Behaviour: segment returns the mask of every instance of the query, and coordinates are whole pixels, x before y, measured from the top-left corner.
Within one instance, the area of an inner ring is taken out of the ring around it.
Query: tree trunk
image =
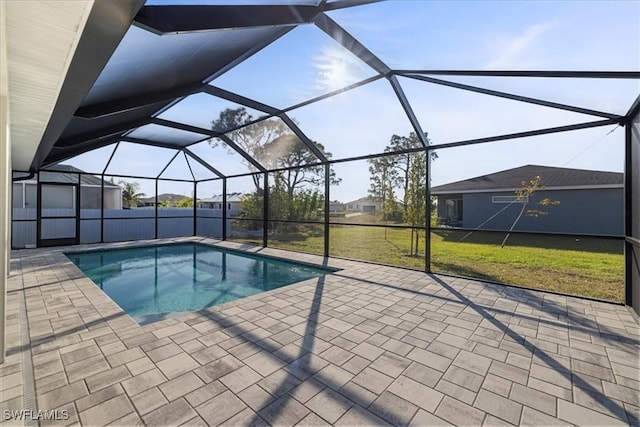
[[[415,230],[412,229],[411,232],[411,236],[410,241],[411,239],[410,250],[410,254],[412,257],[414,250],[414,236]]]
[[[523,214],[528,203],[524,203],[520,212],[516,219],[514,221],[506,235],[500,247],[503,249],[507,241],[510,236],[510,232],[512,231],[519,220]]]

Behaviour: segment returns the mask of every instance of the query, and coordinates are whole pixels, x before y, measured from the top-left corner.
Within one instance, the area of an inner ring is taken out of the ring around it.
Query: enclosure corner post
[[[263,246],[267,248],[268,242],[268,225],[269,217],[268,213],[269,199],[268,174],[267,171],[263,173],[264,181],[263,188],[264,186],[263,195]]]
[[[325,166],[325,186],[324,209],[324,257],[329,257],[330,237],[330,178],[331,168],[328,162]]]
[[[227,178],[224,176],[222,184],[222,231],[221,236],[223,241],[227,241]]]

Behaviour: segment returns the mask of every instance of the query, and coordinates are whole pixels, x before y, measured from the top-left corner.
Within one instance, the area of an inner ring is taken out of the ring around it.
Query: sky
[[[640,1],[407,1],[393,0],[329,12],[329,16],[393,69],[545,70],[640,71]],[[372,76],[377,73],[312,24],[296,28],[211,83],[278,108],[288,107]],[[437,151],[431,174],[433,186],[529,164],[622,172],[624,129],[612,126]],[[399,76],[399,82],[431,144],[437,144],[598,120],[595,116],[580,114],[450,88]],[[382,152],[393,134],[408,135],[413,129],[388,80],[383,79],[287,113],[310,139],[322,143],[335,159]],[[625,114],[640,92],[639,80],[446,77],[438,78],[616,114]],[[174,155],[166,150],[135,147],[122,143],[108,171],[127,175],[136,171],[156,176]],[[159,117],[205,127],[224,109],[237,105],[203,94],[190,96]],[[333,166],[342,183],[331,188],[330,200],[350,201],[367,195],[370,180],[366,160]],[[249,171],[239,155],[230,155],[225,147],[202,142],[192,150],[226,175]],[[88,172],[103,170],[106,149],[101,154],[88,154],[74,163]],[[188,183],[162,183],[158,192],[172,192],[190,195],[193,187]],[[180,155],[163,176],[185,177],[188,169]],[[251,179],[229,179],[228,192],[252,190]],[[221,192],[220,184],[209,183],[199,186],[198,198]],[[138,180],[147,196],[155,192],[153,181]],[[198,178],[211,177],[207,170],[198,169]],[[255,118],[260,112],[249,110]]]

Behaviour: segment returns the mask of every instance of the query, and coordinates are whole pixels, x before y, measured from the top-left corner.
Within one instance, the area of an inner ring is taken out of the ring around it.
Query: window
[[[528,196],[522,197],[517,196],[513,195],[515,196],[492,196],[492,203],[526,203],[530,200],[528,200]]]
[[[446,207],[446,219],[450,225],[459,225],[459,222],[462,221],[463,216],[462,203],[462,199],[446,199],[445,203]]]

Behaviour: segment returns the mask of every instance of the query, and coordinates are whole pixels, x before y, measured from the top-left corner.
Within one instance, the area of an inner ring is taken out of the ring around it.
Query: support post
[[[626,115],[625,130],[624,210],[625,214],[624,225],[625,246],[624,250],[625,258],[625,304],[632,307],[635,312],[640,315],[640,200],[638,183],[640,179],[640,96],[638,96]]]
[[[222,184],[222,239],[223,241],[227,240],[227,178],[224,176]]]
[[[158,178],[156,178],[155,181],[155,201],[154,205],[155,217],[155,239],[158,239],[159,222],[158,215],[158,190],[159,192]]]
[[[264,185],[263,196],[263,246],[267,248],[268,242],[268,211],[269,201],[268,178],[268,172],[263,173],[264,178],[264,182],[263,187]]]
[[[625,125],[625,171],[624,175],[625,179],[624,184],[624,210],[625,214],[624,223],[624,234],[625,238],[631,236],[632,230],[632,189],[633,185],[632,180],[632,122],[630,119]],[[633,246],[625,239],[624,245],[625,265],[625,304],[631,307],[633,300],[632,295],[633,291],[632,287],[633,279]]]
[[[76,234],[76,244],[81,244],[81,235],[80,237],[81,229],[81,187],[82,189],[81,183],[81,179],[82,175],[79,173],[77,173],[77,185],[74,187],[76,192],[75,199],[76,207],[75,211],[76,217],[76,222],[75,226]]]
[[[100,243],[104,243],[104,217],[105,203],[104,199],[105,193],[104,185],[105,181],[104,182],[105,177],[103,172],[101,175],[101,193],[100,202],[101,206],[100,211]]]
[[[325,195],[324,206],[325,210],[324,221],[324,257],[329,257],[330,240],[330,227],[329,223],[330,219],[330,179],[331,165],[327,163],[325,166]]]
[[[430,201],[431,193],[431,151],[427,149],[425,152],[426,172],[425,194],[426,208],[425,235],[425,273],[431,273],[431,223],[430,225],[431,217],[431,199]]]
[[[197,236],[197,183],[198,182],[194,181],[193,200],[193,236]]]

